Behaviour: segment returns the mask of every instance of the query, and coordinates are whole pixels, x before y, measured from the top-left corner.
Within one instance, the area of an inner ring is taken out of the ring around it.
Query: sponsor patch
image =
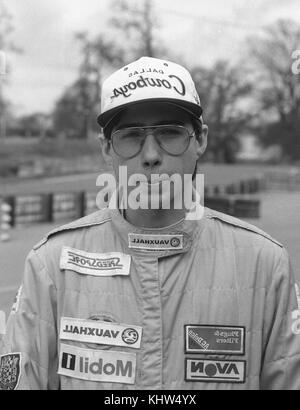
[[[18,309],[19,309],[20,299],[22,291],[22,285],[21,285],[18,290],[15,296],[14,302],[12,306],[11,313],[17,313]]]
[[[183,235],[172,235],[168,234],[162,235],[149,235],[129,233],[128,238],[129,248],[136,249],[154,250],[158,251],[171,250],[178,250],[183,249]]]
[[[68,269],[83,274],[97,276],[106,276],[129,275],[131,256],[119,252],[103,253],[91,253],[68,247],[63,247],[60,260],[60,269]]]
[[[60,335],[60,339],[108,345],[117,346],[136,348],[140,348],[142,332],[142,327],[123,324],[113,323],[103,321],[99,321],[61,317]]]
[[[21,353],[10,353],[0,357],[0,390],[15,390],[18,386],[20,378],[21,372]]]
[[[188,381],[200,382],[233,383],[245,383],[246,361],[240,360],[217,360],[199,359],[185,358],[185,380]]]
[[[58,373],[62,375],[90,381],[134,384],[135,380],[136,366],[136,354],[116,351],[85,349],[63,344],[61,344]]]
[[[185,353],[217,354],[236,355],[241,355],[245,354],[245,327],[233,326],[198,325],[185,325]]]

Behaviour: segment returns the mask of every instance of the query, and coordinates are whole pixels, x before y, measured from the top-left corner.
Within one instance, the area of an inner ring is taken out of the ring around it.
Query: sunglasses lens
[[[150,131],[154,135],[159,145],[163,150],[171,155],[180,155],[187,149],[190,138],[190,133],[185,127],[177,125],[161,125],[163,126],[143,127],[145,128],[134,127],[126,128],[115,131],[112,135],[112,144],[115,151],[118,155],[124,158],[131,158],[137,155],[140,151],[143,145],[147,135]]]

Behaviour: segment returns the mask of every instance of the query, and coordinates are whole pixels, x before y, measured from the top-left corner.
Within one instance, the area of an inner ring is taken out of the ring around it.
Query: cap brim
[[[145,102],[164,102],[168,104],[176,106],[182,109],[190,114],[190,115],[199,120],[202,114],[202,107],[196,104],[186,101],[176,99],[156,98],[151,99],[147,98],[147,99],[135,101],[121,105],[105,112],[97,117],[97,121],[99,125],[103,128],[107,127],[116,115],[127,108],[131,106],[139,104]]]

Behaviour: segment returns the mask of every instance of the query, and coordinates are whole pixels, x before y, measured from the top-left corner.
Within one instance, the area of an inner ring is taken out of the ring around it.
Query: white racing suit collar
[[[134,226],[125,219],[121,214],[120,210],[116,209],[110,209],[112,223],[115,229],[121,237],[124,244],[130,253],[138,253],[155,255],[161,257],[189,251],[195,239],[203,229],[204,225],[204,208],[200,203],[200,197],[194,189],[196,200],[196,204],[190,209],[185,218],[169,226],[160,228],[146,228]]]

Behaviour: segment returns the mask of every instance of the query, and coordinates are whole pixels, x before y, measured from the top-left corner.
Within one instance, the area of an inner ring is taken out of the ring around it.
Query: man
[[[127,195],[119,189],[118,196],[124,206],[115,209],[111,206],[56,230],[35,246],[27,259],[23,284],[11,313],[2,347],[0,386],[4,389],[196,389],[300,389],[299,289],[290,271],[287,255],[281,244],[251,225],[209,209],[204,210],[196,203],[197,213],[182,198],[176,202],[180,189],[185,187],[185,175],[192,175],[195,181],[197,163],[206,147],[207,127],[203,122],[201,105],[190,74],[182,67],[171,62],[144,57],[112,74],[103,84],[101,114],[98,120],[104,130],[103,153],[120,182],[119,169],[126,169]],[[169,207],[164,207],[163,181],[171,181],[174,174],[180,175],[181,185],[170,184]],[[143,207],[132,200],[134,189],[139,189],[141,201],[149,194]],[[128,181],[137,174],[145,177],[134,187]],[[155,198],[156,206],[151,206]]]

